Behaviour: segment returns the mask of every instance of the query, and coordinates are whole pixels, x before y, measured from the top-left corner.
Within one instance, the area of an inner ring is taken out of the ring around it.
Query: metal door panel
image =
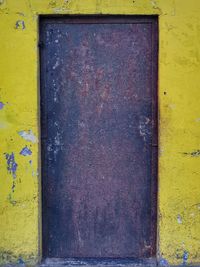
[[[129,257],[138,258],[147,258],[155,255],[156,239],[156,180],[157,144],[156,94],[157,74],[157,50],[156,19],[137,18],[112,18],[69,18],[41,19],[41,99],[42,155],[42,196],[43,218],[43,252],[45,257],[57,257],[61,258],[74,257],[121,258]]]

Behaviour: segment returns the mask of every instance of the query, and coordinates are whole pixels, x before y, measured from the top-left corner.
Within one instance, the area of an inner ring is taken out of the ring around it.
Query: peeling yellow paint
[[[200,0],[194,0],[71,0],[0,0],[0,102],[5,104],[0,110],[0,142],[1,146],[0,161],[0,262],[28,262],[32,264],[36,263],[41,256],[40,210],[40,174],[38,177],[40,159],[39,154],[39,143],[26,140],[19,135],[19,131],[32,132],[39,141],[39,123],[38,100],[39,96],[38,75],[38,15],[43,14],[137,14],[148,15],[155,14],[159,15],[159,144],[160,148],[159,163],[159,175],[158,258],[161,264],[200,263],[200,156],[196,152],[200,150],[200,133],[199,129],[200,107],[199,101],[200,95]],[[15,179],[7,167],[6,152],[10,156],[12,152],[17,166]],[[31,155],[24,156],[19,153],[26,146],[32,151]]]

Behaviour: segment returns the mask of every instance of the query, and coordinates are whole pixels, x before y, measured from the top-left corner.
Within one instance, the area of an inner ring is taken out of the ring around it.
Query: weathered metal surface
[[[156,225],[156,163],[157,159],[156,134],[156,106],[155,102],[157,73],[156,42],[155,28],[156,22],[153,18],[147,20],[131,18],[127,20],[85,19],[57,19],[53,20],[47,19],[42,20],[41,45],[41,72],[42,126],[43,220],[43,249],[44,257],[109,257],[114,258],[121,257],[147,258],[155,255]]]
[[[40,266],[43,267],[54,267],[65,266],[70,267],[74,266],[79,267],[83,266],[86,267],[146,267],[156,267],[157,265],[156,260],[154,259],[139,260],[123,259],[78,259],[72,258],[66,259],[48,258],[44,260]]]

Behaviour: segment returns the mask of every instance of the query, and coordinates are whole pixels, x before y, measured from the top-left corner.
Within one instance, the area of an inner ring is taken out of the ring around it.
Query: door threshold
[[[88,259],[72,258],[63,259],[57,258],[47,258],[41,263],[40,267],[60,267],[64,266],[69,267],[155,267],[157,266],[157,262],[155,258],[145,259],[141,260],[129,259],[108,259],[86,258]]]

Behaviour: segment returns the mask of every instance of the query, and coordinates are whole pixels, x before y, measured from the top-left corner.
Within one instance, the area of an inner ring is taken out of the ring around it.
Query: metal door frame
[[[44,90],[42,90],[42,85],[44,80],[41,74],[43,71],[41,61],[42,63],[43,58],[41,50],[44,45],[42,41],[43,37],[42,29],[45,23],[61,23],[74,24],[78,23],[85,24],[99,24],[103,23],[108,24],[139,24],[151,24],[153,36],[152,41],[152,62],[152,79],[152,119],[153,123],[152,150],[152,157],[151,159],[153,183],[151,185],[151,199],[153,204],[151,210],[151,217],[155,218],[155,224],[151,227],[151,231],[154,232],[154,238],[153,242],[155,245],[154,258],[138,260],[132,259],[112,259],[114,260],[90,259],[46,259],[42,265],[43,266],[48,266],[55,265],[53,266],[63,265],[68,266],[72,265],[92,267],[106,266],[110,267],[117,266],[137,267],[141,266],[156,266],[157,250],[158,245],[157,234],[158,221],[157,217],[158,201],[158,193],[157,195],[158,187],[158,16],[156,15],[39,15],[39,45],[40,51],[39,55],[40,61],[40,103],[41,115],[43,112],[43,105],[42,100],[44,97]],[[41,144],[41,159],[43,158],[42,154],[43,148],[42,135],[45,123],[40,115]],[[41,171],[43,177],[43,168],[41,163]],[[41,185],[43,188],[43,179],[41,179]],[[41,215],[43,225],[44,219],[42,215]],[[41,235],[41,239],[43,239],[43,232]]]

